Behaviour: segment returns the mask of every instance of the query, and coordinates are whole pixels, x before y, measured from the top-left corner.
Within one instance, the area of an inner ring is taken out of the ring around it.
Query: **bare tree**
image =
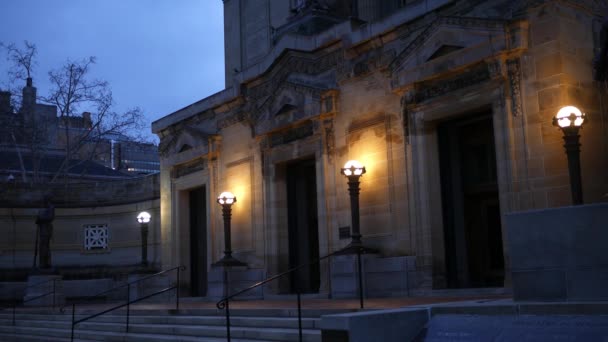
[[[139,108],[132,109],[120,114],[112,110],[113,104],[112,93],[107,82],[102,80],[88,78],[91,67],[95,64],[95,57],[91,57],[78,61],[68,60],[61,68],[48,72],[52,87],[48,96],[41,98],[44,102],[54,105],[58,108],[59,121],[64,133],[63,135],[66,153],[60,171],[65,172],[70,165],[70,160],[91,160],[99,151],[99,144],[109,134],[119,134],[128,137],[130,131],[142,128],[143,114]],[[80,118],[83,112],[90,113],[90,118],[81,118],[85,121],[81,127],[75,127],[74,118]],[[57,179],[58,173],[53,179]]]
[[[23,49],[18,48],[14,43],[6,44],[0,43],[0,47],[4,47],[7,51],[7,60],[11,62],[14,67],[9,71],[9,75],[12,81],[19,80],[26,80],[32,77],[33,71],[36,64],[35,58],[37,54],[37,50],[36,45],[25,40]]]
[[[65,153],[60,167],[51,178],[50,182],[56,182],[59,178],[67,179],[67,173],[78,163],[94,160],[99,153],[103,153],[101,146],[110,134],[132,139],[136,141],[135,133],[143,128],[144,116],[139,108],[130,109],[123,113],[118,113],[113,110],[114,103],[108,82],[92,78],[90,72],[95,63],[94,57],[79,60],[68,60],[60,67],[48,72],[51,87],[47,95],[38,98],[42,103],[55,106],[58,114],[52,118],[57,129],[52,140],[55,146],[61,148]],[[11,71],[12,81],[25,78],[31,87],[31,78],[37,50],[35,45],[25,42],[25,47],[21,50],[13,44],[5,45],[9,58],[13,65]],[[23,132],[28,139],[27,145],[34,159],[40,160],[44,155],[43,151],[50,141],[44,139],[49,137],[49,124],[40,121],[40,116],[31,115],[32,120],[26,120]],[[21,112],[33,111],[32,109],[22,108]],[[34,172],[37,164],[34,160]]]

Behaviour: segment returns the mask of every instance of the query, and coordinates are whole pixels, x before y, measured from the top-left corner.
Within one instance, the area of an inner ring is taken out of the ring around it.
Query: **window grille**
[[[108,229],[107,224],[93,224],[89,225],[84,225],[84,246],[85,250],[102,250],[108,248]]]

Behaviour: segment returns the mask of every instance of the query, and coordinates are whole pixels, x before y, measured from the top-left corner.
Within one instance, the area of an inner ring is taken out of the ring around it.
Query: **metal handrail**
[[[319,258],[311,262],[299,265],[257,283],[235,293],[222,298],[216,303],[216,307],[221,310],[225,309],[227,336],[227,341],[231,342],[230,325],[230,316],[229,301],[234,298],[242,294],[296,271],[302,268],[311,266],[331,257],[337,255],[344,255],[349,252],[356,252],[358,260],[358,276],[359,290],[360,308],[364,309],[364,303],[362,285],[362,278],[361,255],[366,250],[362,247],[349,246]],[[302,342],[303,340],[302,330],[301,295],[299,286],[296,286],[297,294],[298,323],[299,337],[299,341]],[[224,283],[227,284],[227,272],[224,270]],[[230,289],[228,285],[226,289]]]
[[[174,269],[183,268],[183,266],[179,266],[159,272],[150,275],[145,277],[128,282],[124,284],[118,285],[109,289],[100,292],[86,297],[98,297],[107,293],[109,293],[116,290],[127,287],[131,285],[157,276],[176,270]],[[62,311],[66,308],[64,307],[63,306]]]
[[[52,291],[30,298],[21,302],[23,304],[45,297],[52,294],[53,296],[52,308],[54,309],[55,307],[56,295],[55,297],[56,291],[56,284],[57,278],[48,280],[25,286],[24,291],[30,288],[42,285],[48,283],[53,282],[53,286]],[[13,297],[15,297],[10,307],[5,307],[0,309],[1,310],[5,310],[11,308],[12,310],[12,325],[15,326],[16,322],[16,309],[18,305],[15,291]]]
[[[72,314],[71,337],[71,341],[74,341],[74,334],[75,326],[78,324],[124,307],[127,306],[126,325],[126,333],[129,333],[130,305],[132,304],[158,295],[176,289],[176,310],[179,310],[179,302],[180,298],[179,293],[180,275],[180,271],[186,270],[184,266],[179,266],[133,281],[132,281],[112,289],[113,290],[127,286],[127,302],[115,306],[98,313],[85,317],[79,320],[75,320],[76,303],[72,303]],[[174,285],[145,296],[131,300],[130,297],[131,285],[174,270],[177,270],[176,281]],[[105,291],[99,294],[102,294],[109,291]]]

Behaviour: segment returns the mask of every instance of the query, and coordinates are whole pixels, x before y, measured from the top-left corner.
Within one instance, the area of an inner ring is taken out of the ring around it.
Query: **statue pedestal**
[[[23,300],[25,306],[59,306],[65,304],[65,297],[62,290],[62,276],[58,275],[34,275],[28,277],[27,286]]]
[[[220,299],[228,295],[234,294],[263,280],[264,278],[264,273],[263,269],[249,269],[245,266],[212,266],[208,276],[208,298]],[[237,299],[263,299],[263,285],[237,297]]]

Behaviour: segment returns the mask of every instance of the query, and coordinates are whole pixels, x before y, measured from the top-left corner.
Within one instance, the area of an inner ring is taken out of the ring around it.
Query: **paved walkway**
[[[477,296],[433,296],[393,298],[377,298],[365,299],[364,304],[364,309],[382,309],[399,308],[411,306],[429,305],[441,303],[456,303],[460,302],[477,303],[485,303],[498,302],[511,299],[509,295],[479,295]],[[230,302],[230,309],[295,309],[297,306],[295,295],[292,299],[240,300]],[[307,309],[350,309],[354,310],[359,309],[360,303],[358,299],[314,299],[302,298],[302,308]],[[216,302],[195,298],[185,298],[180,304],[180,309],[216,309]],[[131,304],[131,310],[160,310],[175,309],[175,301],[169,301],[165,303],[141,304]],[[104,303],[94,304],[76,304],[77,310],[97,311],[106,309],[121,303],[117,302],[108,304]],[[41,308],[29,307],[21,307],[16,310],[22,311],[35,310]],[[65,308],[71,308],[71,305],[66,305]]]

